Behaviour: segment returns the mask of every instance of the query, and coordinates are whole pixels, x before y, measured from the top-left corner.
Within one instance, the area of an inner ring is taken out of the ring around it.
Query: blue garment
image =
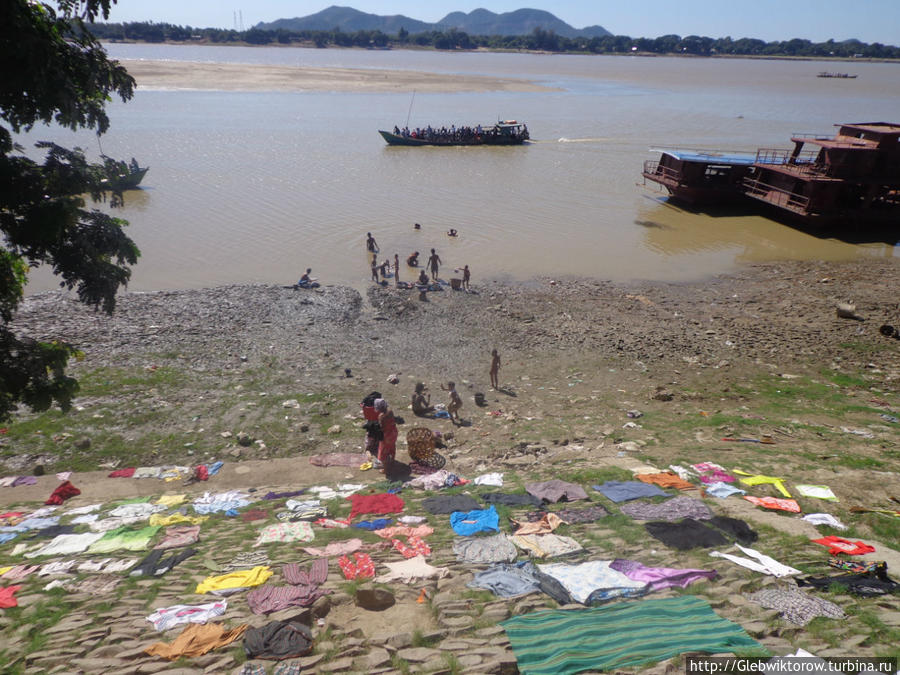
[[[612,501],[618,503],[644,497],[662,496],[666,497],[671,496],[656,485],[644,483],[639,481],[608,481],[602,485],[596,485],[592,486],[594,490],[598,491]]]
[[[209,476],[214,476],[222,467],[224,465],[224,461],[217,461],[210,465],[209,464],[207,471]]]
[[[453,512],[450,516],[450,521],[452,529],[459,535],[467,536],[475,534],[479,532],[499,532],[499,515],[492,504],[488,509],[480,510],[474,510],[467,512]]]
[[[374,531],[385,528],[391,524],[392,519],[388,518],[383,518],[379,519],[369,520],[359,522],[353,525],[353,527]]]
[[[17,536],[17,533],[2,533],[4,534],[0,534],[0,543],[5,543],[13,539]]]
[[[720,481],[705,486],[705,492],[719,498],[726,498],[729,496],[736,494],[745,495],[746,491],[724,482]]]

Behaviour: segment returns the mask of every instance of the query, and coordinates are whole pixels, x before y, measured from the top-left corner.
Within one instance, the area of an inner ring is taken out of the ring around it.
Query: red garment
[[[398,431],[393,413],[385,414],[381,422],[383,437],[378,446],[378,459],[385,467],[393,462],[396,450],[396,443],[398,436]]]
[[[136,470],[135,466],[130,468],[127,468],[115,470],[108,474],[108,477],[112,478],[121,477],[129,478],[132,477]]]
[[[200,481],[207,481],[209,477],[208,469],[206,465],[199,465],[195,468],[194,475],[194,479]]]
[[[419,556],[426,556],[431,555],[431,549],[425,541],[416,536],[408,536],[407,541],[405,544],[399,539],[392,539],[391,545],[407,559]]]
[[[21,588],[21,585],[12,585],[14,586],[0,587],[0,608],[7,608],[14,607],[18,605],[16,598],[14,596],[15,592]]]
[[[402,511],[405,505],[404,500],[397,495],[386,493],[371,495],[362,495],[356,494],[350,495],[347,499],[351,502],[352,506],[351,511],[347,519],[348,521],[352,520],[355,516],[365,514],[382,514],[397,513]]]
[[[354,553],[354,561],[347,556],[343,556],[339,558],[338,563],[346,579],[351,580],[358,578],[369,578],[374,577],[375,573],[374,563],[369,555],[365,553]]]
[[[81,494],[81,491],[77,488],[69,481],[65,481],[56,488],[48,499],[44,504],[51,505],[61,505],[66,500],[74,496]]]
[[[839,554],[856,555],[860,555],[869,553],[873,553],[877,550],[861,541],[854,542],[832,535],[817,539],[811,541],[829,548],[829,553],[833,555]]]

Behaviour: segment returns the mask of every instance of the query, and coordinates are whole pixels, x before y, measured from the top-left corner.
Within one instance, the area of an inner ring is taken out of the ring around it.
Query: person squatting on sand
[[[433,417],[435,409],[430,403],[430,395],[425,393],[427,389],[424,384],[420,382],[415,385],[415,390],[412,396],[412,409],[414,414],[421,417]]]

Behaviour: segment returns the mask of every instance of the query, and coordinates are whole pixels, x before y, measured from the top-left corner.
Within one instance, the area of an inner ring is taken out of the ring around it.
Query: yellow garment
[[[179,505],[183,503],[186,499],[186,495],[183,494],[179,495],[164,495],[159,498],[155,503],[159,505],[163,505],[169,507],[174,507]]]
[[[177,513],[168,516],[164,516],[160,514],[152,514],[149,519],[150,526],[167,526],[182,523],[199,524],[208,519],[208,516],[187,516]]]
[[[784,485],[784,478],[773,477],[762,475],[755,475],[736,469],[732,471],[736,474],[750,477],[740,479],[740,482],[749,486],[753,486],[763,484],[773,484],[784,497],[793,498]]]
[[[248,570],[243,570],[217,576],[206,577],[196,588],[195,593],[201,594],[210,592],[216,590],[250,587],[260,585],[266,582],[273,574],[268,566],[258,566]]]
[[[11,566],[8,566],[0,568],[0,576],[4,575],[5,573],[14,568]]]
[[[212,623],[206,624],[200,624],[190,623],[172,643],[157,642],[144,649],[144,653],[173,660],[183,657],[195,657],[200,656],[214,649],[230,644],[242,636],[249,625],[245,624],[226,631],[221,624]]]

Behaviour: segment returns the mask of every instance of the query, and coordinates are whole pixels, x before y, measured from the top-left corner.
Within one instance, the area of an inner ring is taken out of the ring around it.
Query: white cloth
[[[68,561],[62,561],[54,562],[43,565],[37,573],[38,576],[59,575],[69,574],[72,568],[77,562],[77,560],[70,560]]]
[[[484,485],[502,487],[503,485],[503,473],[498,472],[494,472],[481,475],[475,478],[473,482],[477,485]]]
[[[97,520],[88,524],[89,529],[93,532],[97,532],[104,533],[110,530],[116,529],[123,526],[129,525],[147,520],[147,517],[138,516],[129,518],[106,518],[101,520]]]
[[[824,513],[813,513],[802,516],[802,520],[809,522],[816,526],[821,525],[826,525],[841,530],[847,529],[847,527],[833,515]]]
[[[669,465],[669,469],[679,476],[682,480],[689,481],[693,478],[696,478],[698,474],[695,472],[679,465]]]
[[[124,518],[136,518],[149,519],[150,515],[166,510],[167,507],[162,505],[146,503],[138,503],[134,504],[127,504],[119,506],[110,511],[109,514],[111,517]]]
[[[47,544],[38,550],[24,554],[26,558],[50,555],[65,555],[78,554],[84,552],[92,544],[103,537],[103,533],[86,533],[82,534],[65,534],[57,536]]]
[[[91,504],[93,505],[84,506],[71,509],[66,511],[64,515],[70,515],[74,516],[88,514],[92,513],[99,510],[102,506],[102,504]]]
[[[384,563],[389,570],[387,574],[376,577],[374,581],[380,583],[387,583],[393,581],[400,581],[406,583],[412,582],[413,580],[423,578],[443,578],[449,574],[449,568],[439,568],[429,565],[423,556],[416,556],[410,559],[395,563]]]
[[[366,487],[362,484],[338,484],[335,489],[328,486],[316,486],[310,487],[307,491],[312,493],[322,500],[328,500],[336,498],[345,498]]]
[[[94,514],[89,514],[81,515],[77,516],[70,521],[70,524],[87,524],[95,522],[100,518],[100,514],[92,513]]]
[[[186,623],[193,623],[206,624],[210,619],[224,614],[227,608],[227,600],[223,599],[214,602],[198,605],[175,605],[158,609],[145,618],[154,625],[155,630],[163,631],[178,625]]]
[[[104,558],[96,561],[88,560],[90,561],[85,561],[78,565],[77,572],[81,573],[86,572],[99,573],[105,564],[112,560],[111,558]]]
[[[47,516],[55,512],[59,508],[56,506],[45,506],[40,508],[39,508],[27,515],[28,518],[42,518]]]
[[[122,572],[128,570],[139,561],[135,558],[114,560],[107,564],[102,572],[107,573]]]
[[[801,574],[801,571],[781,563],[753,549],[746,548],[738,544],[734,544],[744,553],[756,559],[756,561],[729,554],[716,551],[710,553],[709,556],[724,558],[746,568],[772,576],[779,577]]]
[[[132,477],[136,479],[143,478],[159,478],[162,471],[162,467],[137,467]]]
[[[422,523],[428,520],[422,516],[403,516],[399,518],[398,517],[397,521],[406,525],[417,525]]]
[[[292,499],[288,499],[285,503],[286,508],[292,511],[303,511],[321,506],[321,501],[317,499],[313,500],[300,501]]]
[[[72,579],[54,579],[43,587],[43,591],[48,591],[58,587],[65,589],[67,591],[71,591],[74,580]]]
[[[442,469],[429,474],[421,475],[407,482],[407,486],[429,490],[435,490],[447,487],[447,482],[452,473],[444,469]]]

